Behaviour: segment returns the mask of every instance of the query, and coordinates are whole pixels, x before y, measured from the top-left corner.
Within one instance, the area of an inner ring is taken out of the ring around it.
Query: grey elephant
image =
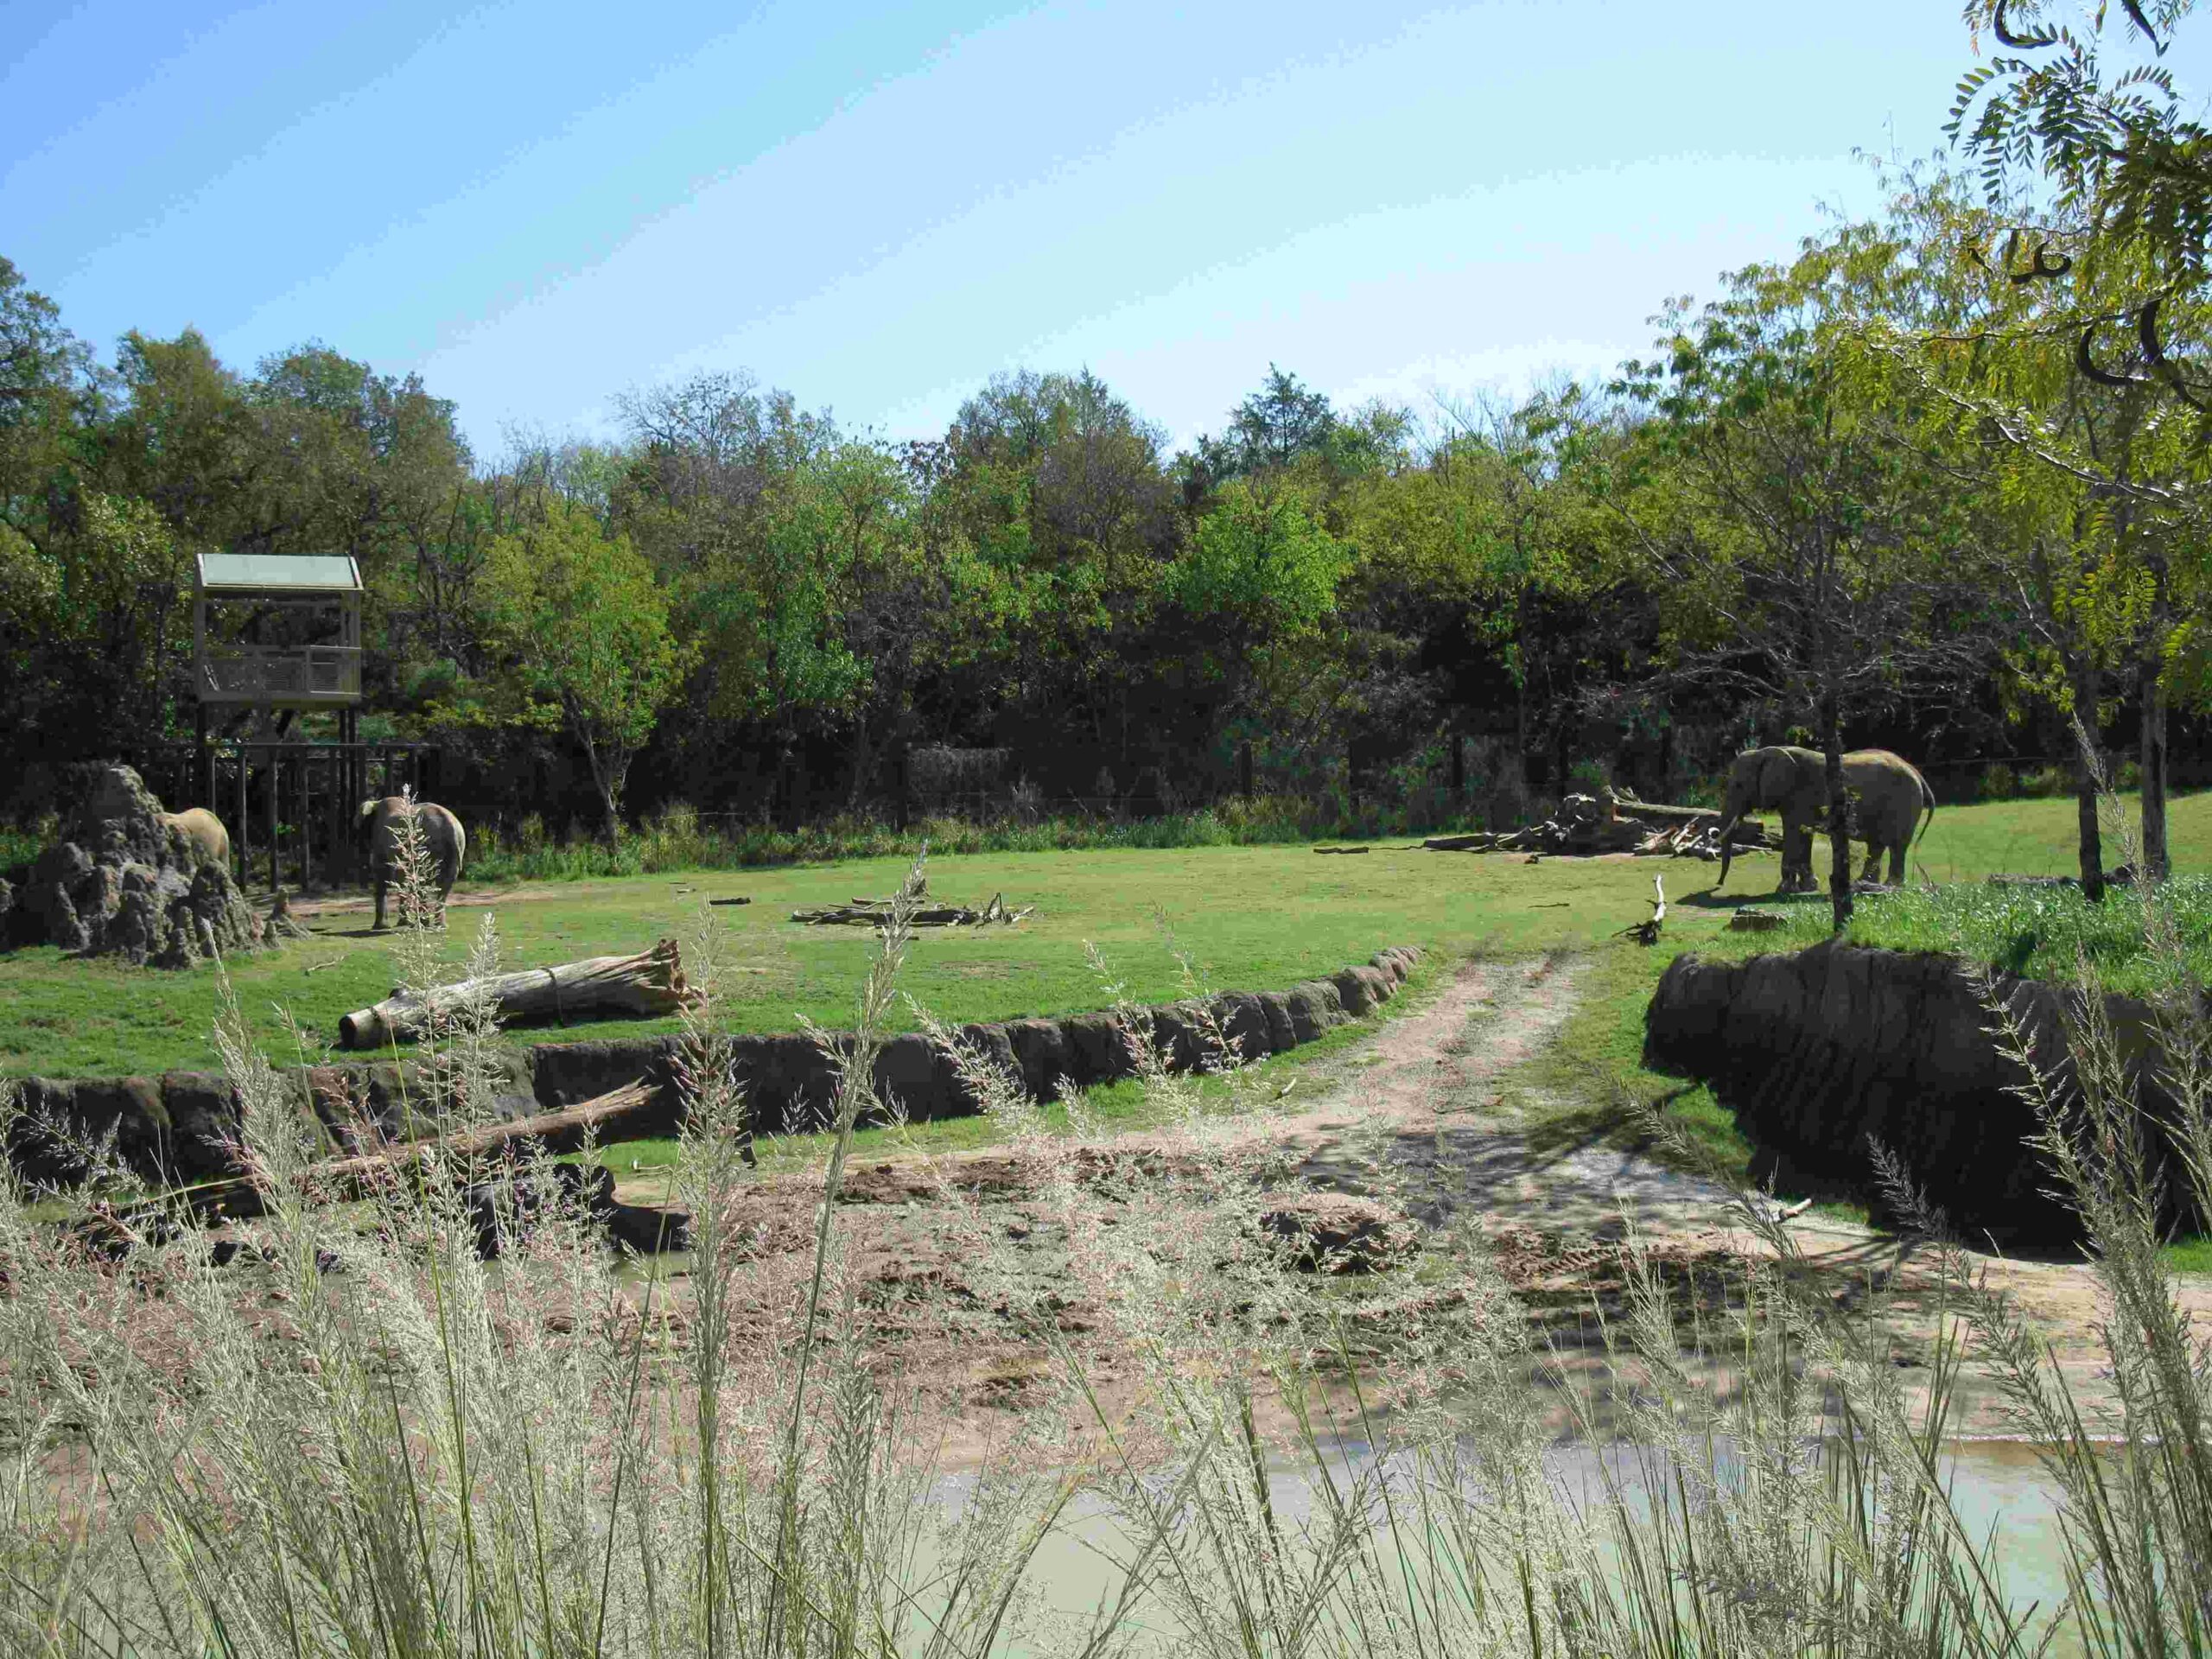
[[[1776,810],[1781,814],[1783,831],[1782,892],[1816,890],[1811,867],[1811,833],[1825,821],[1828,803],[1825,757],[1815,750],[1776,745],[1740,753],[1731,767],[1719,836],[1722,849],[1721,869],[1716,888],[1726,880],[1730,861],[1729,836],[1738,822],[1753,810]],[[1934,816],[1936,801],[1925,779],[1911,764],[1886,749],[1847,751],[1841,758],[1844,781],[1853,800],[1851,836],[1869,844],[1862,880],[1876,880],[1886,850],[1891,882],[1904,881],[1908,849]]]
[[[362,802],[358,815],[369,824],[370,874],[374,893],[374,929],[383,930],[388,884],[397,879],[404,817],[408,804],[404,797],[393,796]],[[432,803],[416,803],[416,821],[437,887],[438,913],[442,923],[446,902],[461,871],[466,850],[466,834],[457,817],[446,808]]]

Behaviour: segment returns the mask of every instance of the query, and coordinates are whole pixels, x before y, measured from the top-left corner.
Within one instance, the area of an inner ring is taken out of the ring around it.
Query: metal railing
[[[275,698],[308,701],[358,700],[361,694],[361,648],[351,646],[312,645],[282,649],[237,649],[203,656],[200,664],[204,701],[259,701]]]

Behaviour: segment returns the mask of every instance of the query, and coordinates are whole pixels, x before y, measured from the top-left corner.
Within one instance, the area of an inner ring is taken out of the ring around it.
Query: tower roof
[[[351,556],[329,555],[203,553],[197,557],[197,587],[200,592],[234,591],[343,594],[362,591],[358,565]]]

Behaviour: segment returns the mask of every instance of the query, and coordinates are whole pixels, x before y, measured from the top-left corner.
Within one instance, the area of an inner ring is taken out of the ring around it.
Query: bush
[[[29,826],[0,825],[0,872],[31,861],[43,850],[60,838],[59,821],[49,815],[43,819]]]
[[[750,822],[711,825],[686,804],[673,804],[649,817],[613,847],[574,825],[567,841],[550,841],[535,815],[512,829],[491,824],[472,835],[469,875],[481,880],[576,880],[649,874],[915,855],[925,843],[938,855],[1276,844],[1464,830],[1523,822],[1528,801],[1516,786],[1483,785],[1471,802],[1455,802],[1448,790],[1432,784],[1389,804],[1363,797],[1357,809],[1339,790],[1320,798],[1281,795],[1226,798],[1217,804],[1149,817],[1043,815],[1044,805],[1017,790],[1004,815],[988,821],[940,817],[914,821],[904,831],[874,818],[845,816],[791,830]]]

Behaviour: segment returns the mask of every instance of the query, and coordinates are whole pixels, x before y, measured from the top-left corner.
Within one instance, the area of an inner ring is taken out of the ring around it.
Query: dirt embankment
[[[175,1071],[157,1077],[22,1081],[23,1103],[33,1119],[67,1122],[86,1141],[112,1135],[117,1152],[139,1176],[162,1184],[232,1175],[239,1111],[235,1092],[220,1075]],[[1288,1051],[1375,1008],[1395,995],[1420,954],[1411,947],[1387,947],[1369,961],[1278,992],[1230,992],[1141,1009],[1128,1017],[1149,1027],[1142,1034],[1173,1071],[1209,1065],[1224,1039],[1250,1059]],[[675,1134],[682,1107],[676,1079],[682,1039],[662,1037],[537,1046],[500,1054],[489,1080],[494,1113],[513,1118],[574,1105],[642,1079],[653,1090],[659,1107],[627,1124],[632,1137]],[[1102,1014],[966,1025],[957,1034],[1020,1078],[1036,1098],[1051,1099],[1064,1082],[1084,1088],[1134,1074],[1137,1052],[1121,1014]],[[732,1038],[731,1061],[760,1132],[789,1133],[818,1127],[835,1101],[839,1049],[849,1052],[849,1036],[791,1033]],[[424,1090],[411,1062],[294,1068],[289,1083],[341,1137],[364,1115],[396,1135]],[[950,1055],[929,1038],[910,1033],[888,1039],[874,1060],[874,1086],[913,1122],[974,1114],[979,1103]],[[19,1167],[42,1177],[69,1178],[48,1140],[22,1123],[5,1149]]]
[[[1723,963],[1684,955],[1669,966],[1647,1013],[1645,1064],[1707,1084],[1738,1118],[1782,1180],[1819,1191],[1848,1191],[1882,1205],[1872,1157],[1878,1145],[1900,1159],[1911,1180],[1969,1238],[1993,1237],[2014,1244],[2066,1244],[2079,1237],[2075,1217],[2050,1192],[2053,1174],[2031,1141],[2040,1129],[2034,1108],[2016,1091],[2026,1076],[1989,1034],[1995,1018],[1964,964],[1947,955],[1898,952],[1830,942],[1802,950]],[[2024,1027],[2052,1077],[2070,1066],[2064,1009],[2071,991],[2002,975],[1993,988]],[[2133,998],[2106,996],[2103,1010],[2154,1121],[2172,1110],[2148,1066],[2150,1009]],[[2168,1192],[2178,1204],[2187,1183],[2172,1180]]]

